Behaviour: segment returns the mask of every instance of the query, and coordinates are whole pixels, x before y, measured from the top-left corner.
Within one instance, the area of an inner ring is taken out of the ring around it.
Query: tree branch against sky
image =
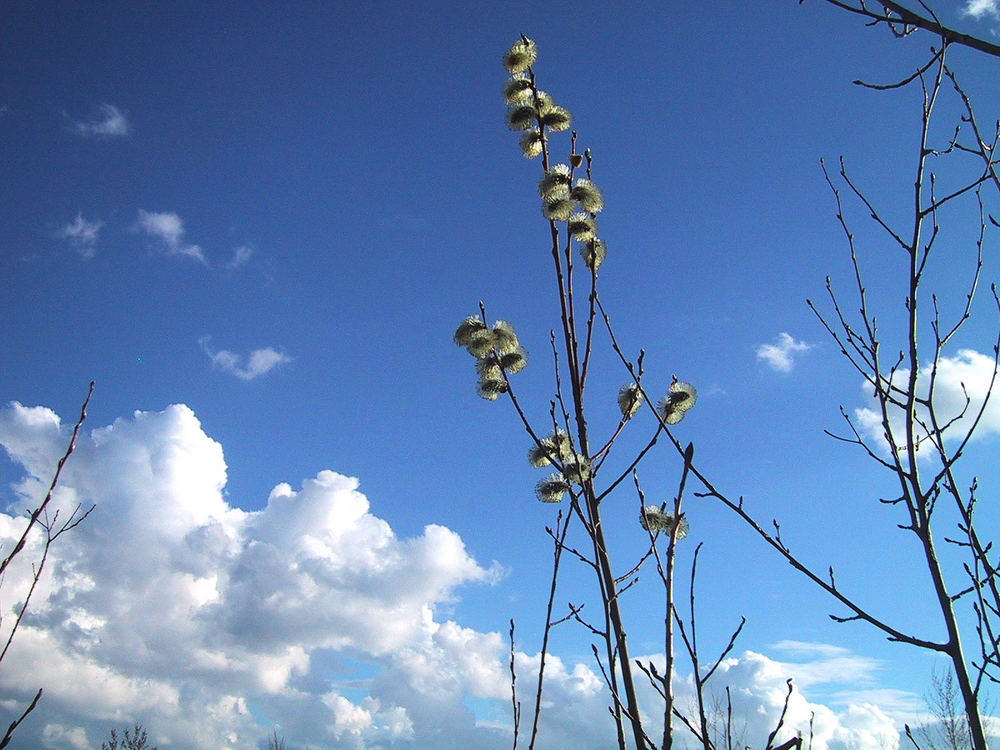
[[[906,4],[885,0],[869,3],[864,0],[854,3],[837,0],[826,0],[829,4],[870,19],[871,25],[883,25],[889,27],[896,35],[906,35],[913,29],[920,29],[929,32],[950,44],[966,46],[988,55],[1000,57],[1000,46],[983,37],[960,32],[946,25],[930,5],[924,2],[915,3],[908,8]],[[967,15],[981,16],[987,13],[997,16],[997,6],[993,0],[966,0],[964,11]]]

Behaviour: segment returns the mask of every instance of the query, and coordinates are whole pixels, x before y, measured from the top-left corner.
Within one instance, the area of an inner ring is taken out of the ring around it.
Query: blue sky
[[[507,744],[506,623],[516,619],[523,685],[538,649],[551,550],[543,530],[554,510],[535,501],[527,438],[508,404],[478,399],[470,360],[450,340],[456,324],[485,300],[489,316],[512,321],[532,359],[518,379],[529,413],[544,422],[552,387],[547,332],[559,322],[544,222],[538,208],[539,163],[523,159],[503,120],[501,54],[522,31],[538,41],[538,80],[570,111],[607,202],[599,221],[610,252],[601,272],[602,298],[629,353],[644,348],[650,386],[665,391],[673,373],[699,387],[699,403],[677,430],[720,486],[782,524],[786,540],[877,609],[936,635],[914,554],[877,498],[893,489],[858,452],[822,434],[868,403],[860,383],[804,302],[824,299],[827,274],[849,292],[850,259],[818,161],[845,158],[852,174],[894,218],[906,215],[918,103],[913,90],[880,94],[852,85],[854,78],[890,81],[912,72],[932,41],[921,36],[898,42],[821,2],[756,4],[568,3],[347,3],[75,4],[7,3],[0,47],[0,277],[4,284],[0,497],[3,540],[54,461],[91,379],[98,385],[61,502],[96,502],[97,511],[59,550],[44,591],[0,671],[2,720],[43,684],[47,696],[14,743],[19,747],[80,748],[97,746],[111,727],[141,721],[160,748],[250,747],[275,726],[296,748],[495,747]],[[895,745],[902,721],[917,721],[935,663],[862,627],[830,623],[831,605],[720,507],[690,500],[691,542],[702,542],[699,609],[704,642],[722,646],[741,614],[749,621],[726,674],[768,718],[787,676],[799,685],[799,719],[816,710],[829,747]],[[603,705],[586,635],[563,626],[558,633],[546,748],[604,743]],[[896,258],[857,204],[847,204],[887,333],[898,323],[902,296]],[[590,392],[596,430],[616,423],[615,393],[628,377],[601,341]],[[952,58],[987,122],[994,120],[996,61],[960,50]],[[629,636],[639,655],[659,650],[657,592],[640,586],[633,595]],[[995,321],[984,307],[953,350],[956,383],[981,376],[978,360],[958,350],[990,351]],[[640,540],[634,497],[625,492],[608,522],[613,546],[625,557]],[[665,449],[641,469],[645,490],[659,502],[676,484],[677,460]],[[988,496],[1000,416],[992,413],[968,458]],[[953,1],[938,9],[947,23],[988,38],[1000,22],[994,4],[972,17]],[[949,256],[936,267],[933,282],[946,298],[967,275]],[[584,570],[568,571],[565,596],[595,606]],[[7,623],[18,579],[11,574],[2,602]],[[952,239],[957,259],[970,240],[960,229]],[[988,237],[985,279],[998,274]]]

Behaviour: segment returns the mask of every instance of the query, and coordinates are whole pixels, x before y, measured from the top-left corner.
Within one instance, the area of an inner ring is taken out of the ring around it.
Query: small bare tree
[[[123,731],[123,736],[120,740],[115,729],[110,729],[110,737],[108,741],[102,742],[101,750],[157,750],[157,746],[150,746],[148,739],[147,732],[140,723],[136,722],[131,731],[127,728]]]
[[[966,750],[972,746],[968,720],[961,705],[961,700],[956,687],[954,675],[951,669],[943,672],[936,672],[932,675],[930,691],[926,698],[931,715],[931,719],[912,730],[907,726],[906,731],[907,735],[915,745],[923,750]]]
[[[276,729],[272,729],[272,735],[267,738],[267,750],[286,750],[284,738],[279,736]]]
[[[31,534],[42,533],[42,550],[39,559],[33,563],[28,587],[3,640],[0,652],[0,664],[8,653],[15,635],[27,612],[30,601],[41,578],[52,545],[60,536],[76,527],[90,514],[94,507],[83,510],[80,504],[71,512],[68,518],[60,519],[59,510],[50,511],[50,505],[64,465],[74,450],[79,432],[86,417],[86,413],[94,388],[95,383],[91,382],[77,422],[73,430],[68,447],[58,462],[47,493],[40,503],[32,510],[25,511],[28,521],[21,535],[13,547],[0,562],[0,582],[13,561],[23,554]],[[43,689],[39,688],[34,697],[19,717],[11,723],[0,741],[0,748],[6,747],[10,742],[17,728],[37,706],[43,694]]]

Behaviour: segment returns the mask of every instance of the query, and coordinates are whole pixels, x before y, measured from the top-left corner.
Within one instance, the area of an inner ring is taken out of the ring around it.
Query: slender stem
[[[553,564],[549,596],[546,609],[546,615],[541,652],[531,734],[529,745],[529,750],[533,750],[536,742],[541,711],[544,674],[545,670],[549,639],[553,624],[552,615],[558,579],[559,567],[571,516],[566,518],[564,523],[561,511],[557,516],[555,532],[551,533],[554,542],[553,559]]]
[[[510,654],[509,659],[509,669],[511,677],[511,695],[513,726],[513,741],[512,750],[517,750],[520,727],[520,704],[517,699],[516,684],[515,653],[515,643],[514,639],[515,627],[515,621],[511,617],[509,627]],[[541,682],[541,671],[539,677],[539,685]]]
[[[12,560],[24,547],[27,538],[31,530],[45,511],[49,504],[59,480],[64,464],[75,449],[76,442],[79,432],[86,417],[86,411],[93,393],[95,384],[91,382],[77,422],[73,430],[67,450],[59,460],[52,480],[46,496],[35,510],[30,514],[28,524],[12,550],[0,564],[0,578]]]
[[[16,729],[36,707],[43,694],[43,689],[39,688],[31,702],[21,715],[11,723],[6,731],[4,736],[0,741],[0,749],[7,747],[11,740]]]

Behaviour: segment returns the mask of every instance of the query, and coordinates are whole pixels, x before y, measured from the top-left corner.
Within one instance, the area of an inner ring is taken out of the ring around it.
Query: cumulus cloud
[[[201,246],[184,242],[184,228],[182,220],[176,213],[165,212],[159,213],[139,209],[138,222],[139,229],[160,242],[164,250],[170,255],[191,258],[204,265],[209,265]]]
[[[431,524],[416,538],[399,539],[386,521],[374,515],[356,480],[324,470],[297,488],[278,484],[261,512],[245,512],[229,505],[223,494],[227,471],[221,446],[206,435],[191,410],[178,404],[160,412],[140,412],[82,436],[54,503],[65,511],[77,502],[98,503],[93,515],[53,550],[44,584],[0,672],[0,693],[22,701],[40,685],[45,686],[44,721],[24,736],[48,726],[49,747],[72,747],[82,738],[99,739],[109,725],[137,720],[172,739],[171,747],[252,747],[265,733],[248,709],[248,701],[282,700],[298,705],[305,728],[284,722],[287,731],[313,731],[313,747],[361,747],[375,739],[405,738],[427,730],[426,717],[465,716],[467,736],[476,732],[474,718],[460,703],[465,694],[500,694],[504,645],[498,634],[480,634],[437,619],[435,612],[460,586],[494,581],[498,571],[478,565],[452,530]],[[7,547],[22,523],[18,510],[41,492],[67,430],[50,410],[12,405],[0,414],[0,442],[26,470],[11,515],[0,514],[0,545]],[[385,690],[372,687],[365,700],[332,683],[313,663],[331,650],[373,660],[392,675]],[[7,572],[1,604],[6,626],[40,541],[33,539],[19,568]],[[424,695],[392,688],[423,685]]]
[[[57,234],[59,238],[68,240],[77,252],[85,259],[90,259],[95,255],[99,232],[103,226],[103,222],[99,221],[90,222],[84,219],[81,211],[77,217],[62,228]]]
[[[99,108],[97,115],[89,120],[78,121],[73,124],[74,131],[81,135],[86,136],[119,137],[128,135],[131,131],[131,126],[125,113],[119,107],[109,104],[102,104]]]
[[[77,727],[69,729],[60,724],[47,724],[44,728],[42,734],[43,743],[47,747],[57,747],[62,746],[72,748],[76,750],[89,750],[93,745],[88,739],[85,729],[81,727]]]
[[[277,484],[260,511],[245,511],[230,504],[224,493],[228,472],[221,445],[208,436],[189,407],[177,404],[159,412],[140,412],[82,434],[52,503],[64,513],[79,503],[97,503],[93,514],[52,549],[43,581],[0,672],[0,725],[15,718],[40,685],[45,699],[15,738],[19,747],[90,748],[107,736],[108,728],[143,721],[153,744],[178,750],[257,747],[277,719],[288,742],[324,750],[400,747],[483,750],[510,742],[508,642],[499,632],[478,632],[440,614],[465,586],[496,583],[501,568],[477,563],[455,531],[430,523],[417,536],[402,538],[374,510],[355,479],[325,469],[297,486]],[[713,681],[731,686],[736,710],[746,719],[748,744],[761,746],[781,710],[787,677],[797,678],[804,691],[826,680],[865,685],[877,666],[840,648],[786,643],[776,648],[798,659],[783,663],[753,652],[725,661]],[[549,655],[541,727],[551,749],[595,750],[615,745],[602,678],[592,666]],[[0,547],[8,547],[25,522],[19,511],[42,495],[70,431],[51,409],[13,404],[0,411],[0,443],[25,472],[10,508],[0,515]],[[808,731],[808,716],[815,714],[813,748],[882,750],[899,746],[893,723],[877,705],[859,700],[835,709],[811,702],[796,688],[786,720],[789,732]],[[24,591],[41,543],[36,534],[2,583],[0,637]],[[531,716],[531,679],[540,656],[515,652],[524,716]],[[691,680],[680,676],[676,688],[680,706],[692,701]],[[648,685],[642,697],[651,717],[658,714]]]
[[[756,352],[758,360],[762,360],[775,371],[784,372],[790,372],[794,365],[795,355],[808,351],[813,346],[802,341],[798,341],[786,332],[781,332],[774,344],[763,344],[757,347]]]
[[[962,14],[972,16],[977,19],[987,15],[994,17],[993,18],[1000,19],[1000,2],[997,0],[967,0],[962,10]]]
[[[245,359],[246,365],[243,356],[228,350],[216,350],[210,346],[210,337],[206,336],[199,339],[199,344],[211,360],[212,365],[241,379],[248,381],[265,374],[278,366],[292,361],[291,357],[286,354],[271,347],[262,348],[253,350]]]
[[[734,715],[741,718],[739,729],[750,741],[751,746],[763,745],[769,732],[776,726],[787,696],[788,704],[784,727],[776,738],[777,743],[800,734],[807,739],[812,731],[812,748],[864,748],[868,750],[891,750],[899,747],[900,734],[894,722],[879,706],[869,703],[851,703],[837,708],[809,701],[802,690],[810,686],[848,684],[859,677],[870,679],[869,668],[857,669],[855,664],[851,674],[843,675],[827,670],[837,665],[829,663],[831,655],[841,665],[850,654],[837,649],[833,654],[814,653],[818,661],[791,663],[780,662],[753,651],[747,651],[739,657],[725,660],[713,679],[718,686],[730,685]],[[787,679],[793,679],[792,691],[789,697]]]
[[[952,357],[943,357],[938,361],[934,383],[934,407],[941,425],[948,425],[944,432],[945,440],[962,437],[971,426],[972,421],[979,413],[990,390],[994,369],[994,358],[971,349],[961,349]],[[885,432],[879,407],[872,405],[856,409],[854,413],[860,431],[881,445],[885,445]],[[982,438],[1000,433],[1000,401],[994,393],[987,402],[975,436]],[[889,411],[890,427],[898,445],[905,445],[904,410],[896,408]],[[932,365],[925,365],[918,374],[917,393],[920,398],[926,399],[932,375]],[[901,368],[894,374],[893,383],[901,388],[907,384],[910,372]],[[929,416],[925,407],[917,407],[917,417],[929,426]],[[870,385],[864,384],[862,388],[868,400],[874,404]],[[923,441],[928,432],[922,428],[918,428],[918,440]]]

